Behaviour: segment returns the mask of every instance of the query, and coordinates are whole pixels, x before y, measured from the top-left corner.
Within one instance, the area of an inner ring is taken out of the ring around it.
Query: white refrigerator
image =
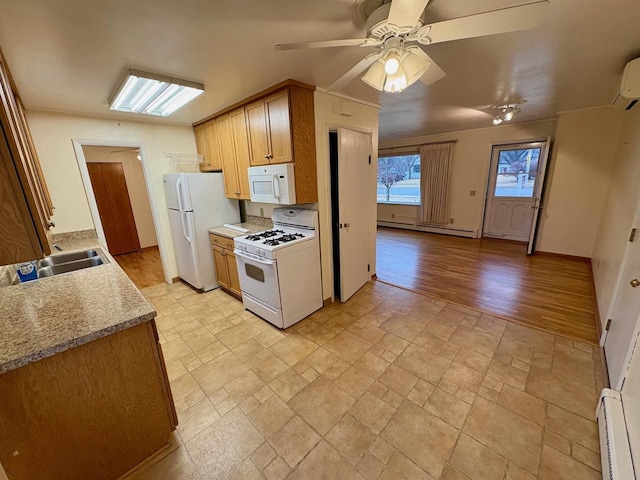
[[[198,289],[208,291],[218,287],[208,233],[208,228],[222,225],[226,223],[238,223],[240,219],[238,200],[226,199],[222,173],[178,173],[174,174],[165,174],[163,178],[170,224],[179,273],[179,277]]]

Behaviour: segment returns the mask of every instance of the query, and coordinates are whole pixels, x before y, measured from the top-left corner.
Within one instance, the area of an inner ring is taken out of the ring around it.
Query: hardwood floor
[[[140,251],[116,256],[114,257],[120,266],[139,289],[145,288],[165,282],[163,270],[158,247],[148,247]]]
[[[591,267],[589,261],[541,254],[526,256],[526,245],[494,239],[472,239],[387,228],[377,228],[377,276],[379,280],[477,309],[531,326],[597,343],[596,308],[593,291]]]

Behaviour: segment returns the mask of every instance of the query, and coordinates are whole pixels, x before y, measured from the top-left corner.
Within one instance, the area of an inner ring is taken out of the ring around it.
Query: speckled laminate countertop
[[[255,217],[249,216],[246,222],[235,224],[239,227],[248,229],[248,232],[242,232],[222,226],[210,228],[207,230],[211,233],[223,236],[229,238],[234,238],[243,235],[260,232],[265,230],[273,228],[272,220],[261,217]]]
[[[145,300],[113,258],[109,256],[110,263],[65,274],[0,288],[0,375],[25,365],[150,320],[156,316],[156,312]],[[66,253],[76,250],[95,248],[100,248],[106,253],[96,238],[71,238],[56,240]]]

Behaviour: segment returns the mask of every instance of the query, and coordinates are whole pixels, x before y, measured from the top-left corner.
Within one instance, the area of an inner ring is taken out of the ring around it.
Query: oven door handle
[[[254,255],[248,254],[247,253],[237,249],[234,249],[234,254],[247,260],[253,261],[266,265],[273,265],[276,263],[272,260],[266,260]]]

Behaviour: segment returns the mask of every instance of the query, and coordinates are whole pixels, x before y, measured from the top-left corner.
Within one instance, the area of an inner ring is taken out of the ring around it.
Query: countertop
[[[273,228],[273,224],[270,219],[259,217],[248,216],[246,222],[235,224],[233,224],[239,227],[248,229],[248,232],[242,232],[222,226],[210,228],[207,230],[211,233],[223,236],[229,238],[234,238],[242,235],[246,235],[259,232]]]
[[[25,365],[150,320],[156,316],[156,312],[147,302],[116,262],[99,243],[95,235],[62,235],[55,241],[64,249],[62,253],[99,247],[109,258],[110,263],[65,274],[0,288],[0,375]]]

